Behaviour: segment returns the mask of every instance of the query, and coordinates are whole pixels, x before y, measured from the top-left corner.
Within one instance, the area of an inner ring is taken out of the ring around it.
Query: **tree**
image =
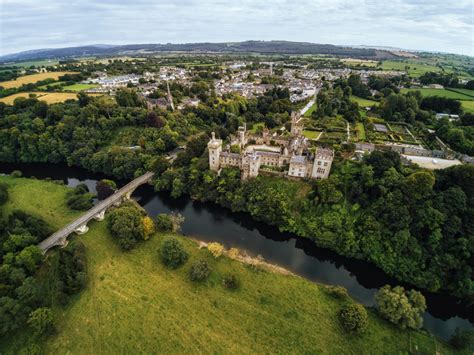
[[[0,206],[4,205],[8,200],[8,185],[4,184],[0,184]]]
[[[32,327],[36,336],[41,336],[46,334],[52,331],[54,327],[53,316],[51,309],[46,307],[42,307],[44,308],[39,308],[34,311],[30,313],[28,320],[28,324]]]
[[[72,190],[67,192],[66,198],[66,202],[68,206],[72,209],[77,210],[82,210],[82,211],[90,209],[93,205],[93,195],[89,191],[87,185],[82,183],[78,185]]]
[[[173,231],[173,221],[170,215],[166,214],[159,214],[156,218],[156,229],[162,232],[169,232]]]
[[[188,253],[184,249],[181,243],[175,238],[167,238],[163,243],[160,252],[161,259],[164,264],[169,267],[174,269],[180,266],[186,262],[188,258]]]
[[[474,349],[474,331],[472,330],[461,330],[460,328],[456,328],[455,332],[451,338],[450,340],[450,344],[455,348],[459,350],[468,350],[473,351]]]
[[[368,324],[368,317],[366,309],[360,304],[351,303],[344,306],[341,311],[339,315],[340,320],[342,325],[346,331],[353,333],[361,333],[367,328]]]
[[[419,292],[414,290],[406,291],[403,287],[399,286],[392,287],[387,284],[376,293],[375,299],[378,309],[381,315],[388,320],[403,329],[408,328],[416,329],[421,327],[423,323],[422,314],[426,309],[426,304],[424,296]]]
[[[203,260],[199,260],[195,262],[194,262],[191,267],[189,273],[189,278],[190,280],[195,282],[199,282],[203,281],[207,279],[211,271],[211,270],[207,261]]]
[[[24,248],[16,257],[16,263],[21,266],[31,274],[35,272],[44,258],[44,256],[41,250],[37,245],[31,245]]]
[[[155,231],[155,226],[153,221],[149,216],[145,216],[144,218],[143,216],[143,236],[146,241]]]
[[[102,179],[104,180],[97,181],[96,186],[97,196],[99,200],[104,200],[110,196],[116,191],[117,187],[116,183],[114,181],[106,179]]]
[[[113,210],[107,217],[107,223],[109,230],[114,238],[123,250],[131,250],[139,241],[144,239],[144,231],[143,220],[141,211],[131,204],[127,204]]]

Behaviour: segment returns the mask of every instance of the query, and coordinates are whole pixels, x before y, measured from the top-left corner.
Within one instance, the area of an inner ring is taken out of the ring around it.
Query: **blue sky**
[[[103,44],[213,42],[277,39],[343,45],[369,45],[386,46],[457,53],[474,56],[473,32],[474,0],[291,0],[236,0],[232,1],[218,0],[178,0],[174,1],[146,0],[0,0],[0,55],[31,49],[74,46],[88,44]]]

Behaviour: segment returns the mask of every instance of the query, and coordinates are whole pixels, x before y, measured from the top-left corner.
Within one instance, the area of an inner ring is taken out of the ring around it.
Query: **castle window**
[[[326,162],[325,161],[324,166],[327,166],[329,164]]]
[[[321,165],[321,161],[318,161],[318,165]]]

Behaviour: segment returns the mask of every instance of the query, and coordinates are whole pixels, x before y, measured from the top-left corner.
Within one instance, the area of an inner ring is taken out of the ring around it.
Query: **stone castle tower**
[[[209,165],[211,170],[214,171],[218,171],[220,167],[220,155],[222,151],[222,141],[221,139],[217,139],[215,138],[215,134],[216,133],[212,132],[212,137],[210,141],[208,142],[209,158]]]
[[[291,114],[291,134],[294,136],[298,136],[302,135],[303,131],[303,122],[299,112],[297,112],[293,111]]]

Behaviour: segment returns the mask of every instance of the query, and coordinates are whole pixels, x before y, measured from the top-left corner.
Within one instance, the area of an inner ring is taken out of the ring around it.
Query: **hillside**
[[[205,43],[165,44],[134,44],[113,46],[95,45],[64,48],[31,50],[13,54],[5,55],[0,57],[0,62],[23,61],[28,60],[66,58],[73,57],[133,54],[147,54],[165,52],[226,53],[250,53],[273,54],[318,54],[359,57],[371,59],[382,59],[397,58],[388,51],[383,51],[370,48],[355,48],[331,45],[329,44],[317,44],[305,42],[275,41],[245,41],[243,42]]]
[[[268,353],[272,352],[291,353],[306,353],[310,352],[331,354],[354,353],[371,354],[412,352],[417,346],[419,353],[434,353],[436,348],[442,354],[450,353],[450,349],[421,332],[398,330],[370,311],[369,329],[361,336],[349,335],[339,326],[338,315],[342,303],[354,301],[337,299],[329,293],[325,286],[315,284],[298,277],[278,274],[259,267],[253,267],[225,257],[215,260],[206,249],[198,249],[197,242],[178,236],[191,256],[188,263],[175,271],[167,269],[159,262],[157,251],[165,235],[156,234],[131,252],[122,252],[112,241],[106,229],[106,223],[91,223],[91,230],[80,238],[86,247],[88,276],[89,280],[86,290],[77,296],[65,307],[56,306],[54,310],[57,332],[39,345],[47,353],[155,353],[159,352],[176,353],[190,352],[197,353]],[[41,216],[56,227],[70,220],[76,213],[72,214],[65,209],[64,202],[66,187],[49,182],[0,176],[0,182],[10,184],[10,200],[4,209],[6,213],[16,207]],[[190,263],[197,259],[207,259],[213,270],[210,279],[202,284],[193,284],[186,278]],[[5,353],[16,353],[32,341],[29,333],[25,332],[0,341],[0,352]],[[221,284],[222,276],[231,272],[238,275],[242,286],[236,291],[225,290]],[[43,199],[44,191],[48,191],[48,200]],[[48,275],[45,267],[41,273]],[[47,208],[40,206],[43,200]]]

